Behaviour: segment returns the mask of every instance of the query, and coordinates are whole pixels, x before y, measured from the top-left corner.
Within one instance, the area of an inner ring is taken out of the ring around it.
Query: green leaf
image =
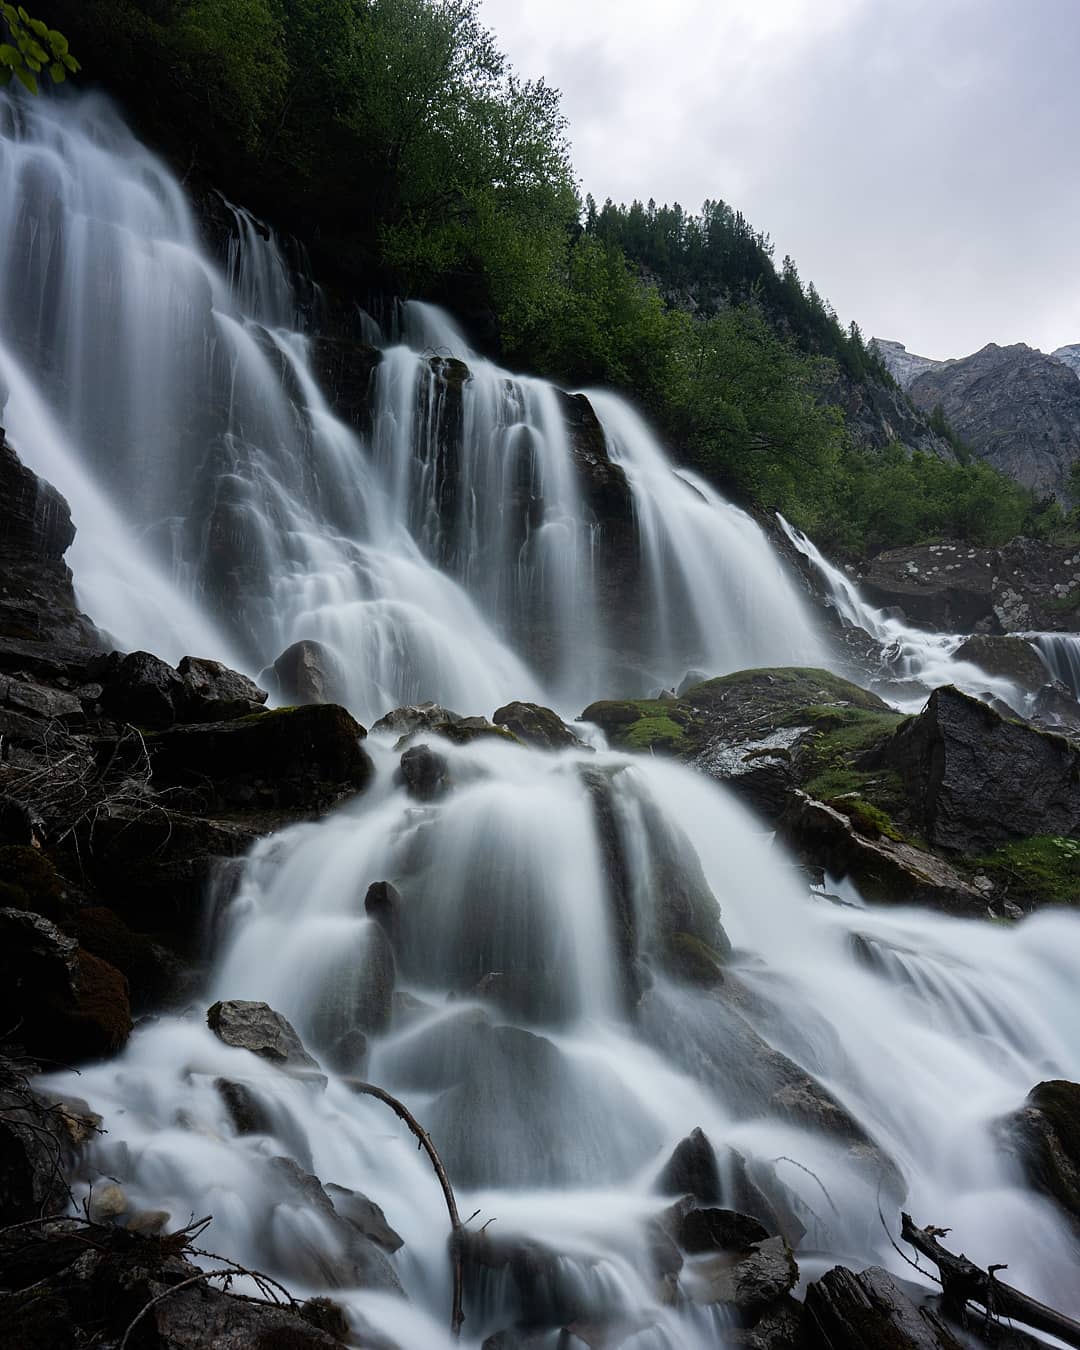
[[[49,72],[54,84],[58,84],[63,83],[66,78],[66,71],[64,65],[58,62],[53,62],[49,68]]]
[[[37,42],[31,41],[28,45],[28,51],[30,56],[36,61],[43,64],[48,60],[48,54]]]
[[[37,19],[33,19],[29,21],[29,25],[34,33],[41,38],[46,38],[49,30],[47,24]]]
[[[31,18],[23,6],[18,6],[18,14],[23,23],[29,23]]]
[[[48,35],[48,40],[56,56],[60,57],[69,51],[69,43],[65,36],[57,30],[49,30]]]
[[[68,70],[74,73],[80,68],[79,64],[75,58],[69,53],[65,53],[62,58],[64,64]]]
[[[30,93],[36,95],[38,92],[38,87],[36,79],[34,75],[28,71],[22,68],[16,68],[14,72],[15,75]]]
[[[32,71],[36,73],[42,69],[42,63],[38,61],[31,56],[27,56],[26,61],[26,66]]]
[[[10,67],[19,66],[22,62],[22,58],[18,50],[9,44],[2,44],[0,47],[0,64]]]

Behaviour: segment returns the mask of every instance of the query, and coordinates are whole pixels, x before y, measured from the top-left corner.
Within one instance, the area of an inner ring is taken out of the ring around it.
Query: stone
[[[433,702],[426,702],[400,707],[389,712],[371,726],[372,734],[395,735],[402,738],[418,731],[432,731],[448,723],[454,723],[461,720],[461,716]]]
[[[771,1235],[757,1219],[729,1210],[710,1207],[691,1209],[682,1218],[675,1229],[677,1242],[687,1253],[696,1254],[711,1251],[741,1251],[765,1240]]]
[[[63,1212],[70,1203],[64,1175],[72,1160],[72,1144],[64,1125],[47,1099],[31,1089],[23,1067],[0,1057],[0,1211],[6,1224],[19,1223],[39,1217]]]
[[[880,749],[880,759],[900,774],[928,843],[948,853],[981,853],[1008,841],[1038,834],[1074,835],[1080,833],[1080,749],[1064,738],[1007,718],[951,686],[933,691],[923,712],[906,722]]]
[[[448,786],[449,778],[448,762],[445,756],[425,743],[407,748],[402,755],[395,780],[404,784],[409,794],[418,800],[425,802],[433,800],[442,794]]]
[[[701,1258],[685,1269],[683,1282],[695,1304],[718,1304],[741,1322],[752,1323],[760,1312],[789,1293],[798,1281],[798,1268],[790,1249],[782,1238],[773,1236],[734,1256],[731,1252]]]
[[[892,1275],[877,1266],[857,1274],[841,1266],[836,1266],[808,1286],[799,1350],[816,1350],[820,1346],[828,1346],[832,1350],[864,1350],[868,1347],[886,1347],[890,1350],[960,1350],[961,1345],[933,1310],[916,1305]]]
[[[207,1025],[227,1045],[246,1050],[283,1068],[300,1073],[319,1072],[319,1065],[306,1050],[290,1023],[263,1001],[228,1000],[215,1003],[207,1012]]]
[[[327,1183],[324,1189],[329,1196],[337,1213],[365,1236],[387,1251],[392,1253],[403,1247],[403,1238],[387,1223],[383,1209],[361,1193],[331,1183]]]
[[[336,967],[327,973],[321,985],[317,1004],[312,1014],[312,1033],[316,1047],[321,1050],[334,1046],[344,1050],[341,1039],[351,1032],[379,1034],[387,1030],[390,1021],[396,970],[392,946],[383,928],[377,922],[369,921],[361,926],[353,943],[342,945]]]
[[[105,1223],[118,1219],[129,1210],[129,1201],[121,1186],[115,1183],[110,1183],[103,1186],[95,1187],[91,1193],[89,1204],[89,1217],[93,1223]]]
[[[1028,1095],[1022,1107],[1002,1123],[999,1133],[1003,1146],[1016,1157],[1030,1184],[1057,1203],[1080,1235],[1080,1085],[1064,1080],[1050,1080],[1038,1084]]]
[[[143,729],[156,730],[171,726],[181,714],[187,694],[187,687],[177,671],[159,658],[147,652],[137,651],[126,655],[116,652],[110,653],[93,672],[102,685],[101,703],[107,715],[118,721],[131,724]]]
[[[309,1280],[339,1288],[363,1288],[401,1295],[402,1291],[396,1271],[381,1248],[357,1224],[338,1212],[330,1195],[317,1177],[303,1169],[291,1158],[276,1156],[267,1163],[287,1202],[315,1212],[334,1236],[333,1248],[324,1247],[306,1227],[303,1234],[295,1232],[282,1254],[283,1263],[294,1269],[304,1270]],[[386,1236],[397,1236],[387,1227]]]
[[[249,678],[212,659],[184,656],[176,669],[186,687],[185,720],[201,722],[223,720],[256,712],[267,700],[269,694]]]
[[[221,722],[176,726],[146,737],[155,788],[182,787],[202,809],[255,809],[259,807],[321,807],[368,786],[374,767],[360,743],[366,732],[344,708],[332,704],[279,709]]]
[[[162,1235],[171,1219],[171,1214],[167,1211],[159,1209],[138,1211],[129,1219],[125,1226],[128,1231],[143,1236],[153,1237]]]
[[[722,1199],[722,1188],[715,1150],[699,1126],[678,1144],[657,1179],[655,1189],[662,1194],[675,1195],[690,1195],[701,1204],[709,1206],[718,1204]]]
[[[398,890],[388,881],[372,882],[365,895],[364,906],[365,913],[380,925],[393,945],[397,944],[400,938],[401,896]]]
[[[851,818],[835,807],[793,790],[778,824],[778,835],[804,863],[824,868],[837,879],[851,878],[867,900],[880,903],[922,904],[947,913],[985,917],[988,901],[982,890],[944,859],[905,841],[896,841],[882,835],[872,839],[856,827]]]
[[[1035,693],[1049,682],[1047,669],[1032,644],[1022,638],[1008,635],[976,634],[967,638],[954,653],[954,660],[971,662],[989,675],[1011,680],[1023,690]]]
[[[343,701],[345,682],[336,657],[322,643],[312,640],[301,640],[288,648],[274,661],[272,669],[279,699],[284,703],[292,705],[331,704]]]
[[[494,724],[505,727],[526,744],[543,750],[580,749],[583,744],[579,736],[550,709],[533,703],[514,702],[498,708],[491,718]]]
[[[246,1084],[218,1077],[214,1084],[238,1135],[273,1134],[273,1120],[261,1096]]]
[[[0,794],[0,847],[31,847],[40,842],[42,826],[39,817],[27,804],[6,794]]]

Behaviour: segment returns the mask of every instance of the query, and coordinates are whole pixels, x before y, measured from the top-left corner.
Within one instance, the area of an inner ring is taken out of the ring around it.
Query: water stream
[[[207,1245],[307,1292],[332,1290],[354,1315],[410,1349],[451,1344],[444,1202],[424,1157],[384,1106],[349,1090],[353,1071],[402,1096],[435,1137],[475,1226],[537,1245],[544,1276],[525,1289],[509,1265],[491,1269],[469,1287],[465,1345],[526,1317],[556,1330],[568,1318],[622,1327],[630,1350],[700,1350],[723,1343],[723,1320],[684,1271],[685,1299],[672,1302],[651,1262],[648,1220],[669,1203],[653,1187],[674,1145],[699,1126],[717,1149],[730,1202],[741,1166],[772,1188],[805,1231],[797,1255],[805,1278],[836,1261],[885,1264],[908,1277],[877,1217],[879,1194],[894,1228],[901,1188],[916,1218],[953,1227],[953,1244],[981,1263],[1008,1260],[1012,1282],[1077,1315],[1076,1248],[1050,1206],[1028,1190],[995,1139],[995,1123],[1045,1077],[1080,1078],[1079,920],[1047,911],[1012,929],[816,897],[758,823],[723,789],[672,763],[600,749],[544,753],[497,741],[446,747],[453,790],[422,806],[395,783],[393,746],[374,736],[375,784],[327,819],[285,830],[255,847],[220,924],[208,989],[189,1011],[146,1021],[117,1060],[54,1079],[102,1114],[106,1131],[87,1154],[81,1194],[95,1176],[119,1178],[134,1208],[214,1217]],[[566,394],[485,362],[436,309],[407,305],[371,376],[369,425],[339,420],[320,377],[317,308],[273,236],[232,207],[233,241],[223,264],[210,258],[184,190],[99,98],[0,101],[0,395],[11,443],[68,497],[79,533],[70,555],[81,604],[124,647],[218,657],[255,675],[300,637],[324,642],[344,676],[343,698],[366,724],[400,703],[431,697],[467,715],[531,697],[575,716],[592,698],[673,687],[688,673],[834,661],[809,599],[756,523],[691,474],[676,470],[634,410],[611,393],[589,393],[607,455],[628,484],[630,508],[618,534],[636,592],[612,599],[607,553],[617,532],[590,497]],[[344,1270],[338,1230],[284,1178],[275,1157],[378,1202],[405,1242],[360,1289]],[[295,1077],[217,1039],[205,1026],[205,1006],[218,998],[263,999],[291,1020],[328,1078]],[[702,923],[721,921],[732,948],[729,981],[719,995],[676,980],[662,957],[673,887],[689,894]],[[922,684],[969,679],[951,656],[960,639],[919,636],[868,607],[833,568],[835,605],[886,644]],[[809,1074],[846,1112],[847,1131],[817,1129],[778,1089]],[[369,884],[387,880],[403,897],[395,955],[363,904]],[[260,1105],[261,1129],[239,1134],[217,1081],[244,1084]],[[803,536],[788,533],[817,566],[829,568]]]

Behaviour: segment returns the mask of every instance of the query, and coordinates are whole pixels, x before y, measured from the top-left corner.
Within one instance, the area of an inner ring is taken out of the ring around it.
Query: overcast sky
[[[727,200],[773,238],[777,262],[788,252],[846,322],[856,318],[866,334],[901,340],[913,351],[937,358],[964,355],[987,343],[1024,341],[1047,351],[1080,338],[1080,0],[483,0],[482,13],[520,74],[545,77],[562,90],[580,185],[598,199],[676,201],[696,210],[707,196]]]

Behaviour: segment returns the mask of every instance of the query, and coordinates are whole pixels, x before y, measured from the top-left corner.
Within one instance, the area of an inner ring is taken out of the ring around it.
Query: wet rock
[[[269,694],[249,678],[214,660],[185,656],[176,668],[187,689],[185,721],[218,721],[257,712],[267,700]]]
[[[838,879],[851,878],[868,901],[903,904],[919,903],[956,915],[986,916],[988,898],[949,862],[905,841],[893,840],[883,835],[873,838],[857,828],[852,819],[834,806],[812,799],[802,792],[792,792],[778,826],[778,832],[795,854],[806,862],[823,868]]]
[[[452,722],[439,725],[432,729],[453,743],[460,745],[467,745],[479,740],[494,738],[516,744],[521,743],[516,735],[508,728],[497,726],[486,718],[478,716],[458,718]]]
[[[377,348],[341,335],[318,335],[311,338],[311,357],[319,378],[320,387],[326,391],[328,400],[336,415],[363,435],[370,431],[373,376],[384,355]]]
[[[319,1049],[340,1043],[341,1038],[353,1031],[377,1035],[388,1028],[391,1015],[396,966],[390,941],[382,927],[374,922],[366,922],[360,925],[355,941],[342,944],[336,965],[326,973],[320,989],[318,1003],[312,1016],[313,1041]]]
[[[31,1090],[24,1067],[0,1058],[0,1209],[5,1225],[63,1212],[70,1201],[64,1175],[72,1159],[72,1145],[63,1123],[46,1098]]]
[[[933,691],[924,711],[901,727],[881,749],[881,759],[896,768],[911,798],[926,838],[932,845],[947,852],[980,853],[1007,841],[1037,834],[1080,834],[1080,750],[1067,740],[1002,716],[951,686]]]
[[[411,796],[421,801],[431,801],[440,795],[448,785],[449,778],[448,763],[445,757],[426,743],[410,747],[402,754],[399,768],[395,776],[396,780],[403,783]]]
[[[525,743],[539,749],[554,750],[569,748],[581,748],[583,742],[551,709],[533,703],[513,702],[496,710],[492,719],[495,724],[505,727]]]
[[[170,726],[181,716],[188,691],[184,681],[175,669],[151,653],[139,651],[124,655],[114,651],[92,673],[102,686],[101,703],[106,713],[115,720],[146,729],[160,729]]]
[[[1050,1080],[1038,1084],[1029,1094],[1020,1110],[1006,1119],[1000,1132],[1005,1148],[1016,1156],[1031,1185],[1057,1203],[1080,1233],[1080,1084],[1062,1080]]]
[[[781,1237],[766,1239],[744,1252],[723,1254],[702,1258],[685,1269],[683,1282],[695,1304],[718,1304],[743,1324],[753,1323],[764,1309],[789,1293],[798,1281],[798,1268],[791,1251]]]
[[[115,1183],[110,1183],[103,1186],[95,1187],[91,1195],[89,1205],[89,1217],[93,1223],[105,1223],[118,1219],[129,1210],[129,1201],[121,1186]]]
[[[257,809],[261,807],[299,807],[316,810],[366,786],[374,772],[371,761],[359,742],[367,733],[344,708],[332,705],[278,709],[228,721],[172,727],[146,738],[156,789],[172,786],[186,789],[191,801],[204,809]]]
[[[663,1194],[692,1196],[703,1205],[717,1205],[722,1199],[722,1188],[715,1150],[699,1126],[679,1143],[657,1179],[656,1190]]]
[[[0,848],[0,901],[16,909],[26,909],[54,921],[61,921],[67,917],[69,909],[67,886],[57,872],[53,863],[39,848],[23,845],[10,845]]]
[[[76,1007],[74,1013],[59,1022],[56,1033],[58,1044],[67,1039],[71,1054],[77,1059],[107,1056],[122,1048],[131,1032],[132,1024],[128,985],[124,976],[107,962],[80,949],[78,956],[78,974],[76,984]]]
[[[177,958],[147,936],[132,931],[114,911],[103,906],[85,906],[76,912],[72,925],[73,931],[84,949],[119,970],[128,981],[133,1009],[137,1012],[143,1009],[162,1006],[172,994],[183,988],[184,974]]]
[[[1011,680],[1024,690],[1035,692],[1048,683],[1048,672],[1033,646],[1024,639],[1008,635],[975,634],[964,641],[954,654],[954,659],[972,663],[990,675]]]
[[[368,1062],[369,1042],[366,1033],[356,1029],[351,1029],[342,1033],[324,1053],[326,1063],[338,1073],[354,1075],[362,1072]]]
[[[198,1269],[155,1237],[114,1225],[46,1224],[0,1235],[0,1285],[4,1290],[4,1343],[22,1350],[42,1350],[98,1344],[118,1345],[136,1318],[139,1350],[206,1350],[210,1346],[241,1350],[339,1350],[343,1342],[305,1316],[307,1305],[300,1309],[230,1295],[199,1276]]]
[[[292,705],[333,704],[343,702],[345,682],[336,657],[321,643],[311,640],[301,640],[288,648],[274,661],[272,670],[279,698],[284,703]]]
[[[499,1235],[483,1230],[464,1234],[463,1249],[467,1301],[482,1306],[488,1302],[500,1276],[512,1283],[523,1326],[558,1328],[606,1310],[589,1299],[584,1283],[574,1268],[578,1264],[545,1244],[517,1235]]]
[[[207,1024],[217,1037],[228,1045],[248,1051],[279,1066],[295,1072],[318,1074],[319,1066],[306,1050],[293,1028],[286,1019],[262,1001],[228,1000],[215,1003],[207,1012]]]
[[[238,1135],[270,1134],[274,1132],[271,1114],[262,1098],[246,1084],[218,1077],[214,1082],[214,1086],[222,1100]]]
[[[0,675],[0,707],[34,718],[62,720],[72,725],[84,722],[83,705],[79,698],[68,691],[39,683],[21,672],[17,677],[11,678]]]
[[[433,702],[425,702],[419,704],[400,707],[391,711],[374,723],[371,729],[372,734],[382,734],[404,736],[421,731],[432,731],[449,723],[454,723],[461,720],[461,716]]]
[[[5,794],[0,794],[0,847],[30,847],[41,841],[41,823],[35,812],[25,803]]]
[[[354,1223],[338,1212],[330,1196],[317,1177],[301,1168],[290,1158],[278,1156],[270,1159],[268,1164],[285,1194],[286,1202],[317,1214],[330,1237],[330,1242],[322,1242],[306,1228],[283,1238],[282,1264],[305,1270],[309,1280],[339,1288],[356,1287],[400,1294],[402,1290],[395,1270],[381,1249]]]
[[[728,1338],[732,1347],[743,1347],[747,1350],[798,1350],[803,1311],[803,1305],[790,1295],[786,1295],[760,1312],[753,1327],[733,1329]]]
[[[393,1253],[402,1247],[404,1239],[387,1223],[383,1209],[361,1193],[330,1183],[323,1187],[330,1198],[337,1213],[366,1237],[387,1251]]]
[[[170,1222],[171,1216],[167,1210],[142,1210],[131,1216],[125,1226],[128,1231],[144,1236],[159,1236],[164,1232]]]
[[[741,1251],[765,1240],[771,1235],[758,1220],[731,1210],[715,1208],[690,1209],[683,1217],[676,1228],[676,1239],[681,1247],[691,1255],[711,1251]]]
[[[396,944],[400,938],[401,896],[397,889],[388,881],[372,882],[365,895],[364,905],[365,913],[379,924],[392,944]]]
[[[893,1276],[876,1266],[858,1274],[838,1265],[807,1287],[799,1350],[815,1350],[822,1345],[834,1350],[863,1350],[871,1346],[887,1347],[891,1350],[960,1350],[960,1344],[932,1309],[916,1306]]]

